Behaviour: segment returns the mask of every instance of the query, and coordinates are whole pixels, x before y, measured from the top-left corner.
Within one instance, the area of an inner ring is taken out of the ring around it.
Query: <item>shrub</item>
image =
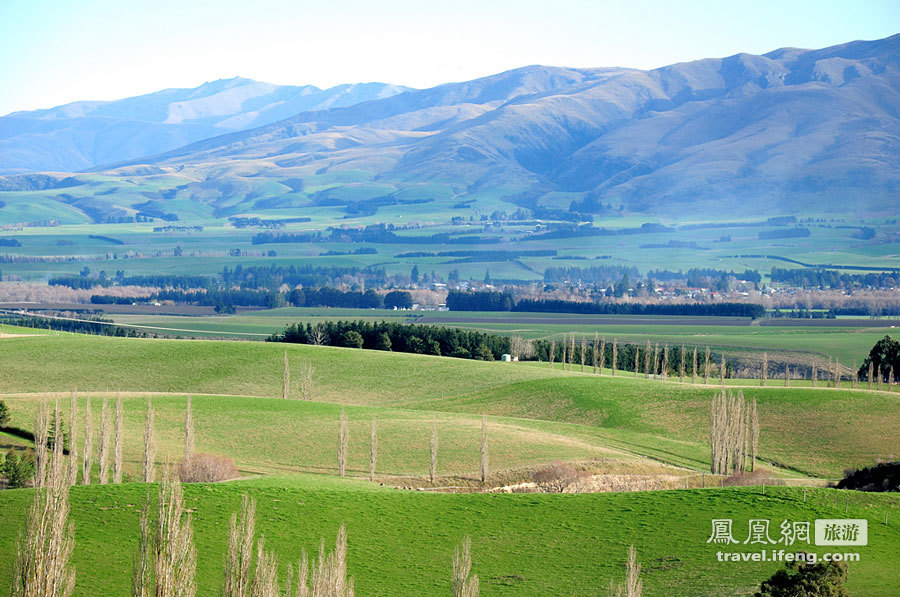
[[[731,476],[725,478],[723,482],[723,486],[754,486],[761,485],[768,480],[770,485],[775,484],[772,480],[767,477],[765,471],[760,469],[752,472],[738,472]]]
[[[824,562],[812,564],[808,563],[803,559],[786,563],[786,568],[776,571],[772,577],[761,584],[759,592],[755,593],[755,597],[849,597],[849,593],[844,585],[847,579],[847,566],[842,562]]]
[[[8,423],[10,419],[10,415],[9,410],[6,404],[0,399],[0,427],[4,427]]]
[[[895,492],[900,491],[900,461],[880,463],[874,466],[845,472],[845,477],[835,486],[839,489],[850,489],[864,491],[891,491]]]
[[[204,483],[222,481],[237,478],[239,473],[232,459],[220,456],[205,454],[196,454],[182,462],[179,466],[179,479],[185,483]]]
[[[574,466],[557,460],[550,464],[535,471],[532,475],[532,479],[542,491],[550,493],[561,493],[578,479],[578,472]]]

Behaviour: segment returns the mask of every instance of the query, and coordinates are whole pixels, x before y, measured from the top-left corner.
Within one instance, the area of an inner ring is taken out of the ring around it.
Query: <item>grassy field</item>
[[[314,400],[333,404],[397,409],[391,416],[426,418],[437,412],[474,416],[485,414],[517,418],[517,425],[554,423],[568,426],[551,432],[654,456],[697,470],[705,469],[709,401],[717,388],[666,381],[589,375],[525,363],[492,363],[409,354],[298,345],[244,342],[120,339],[63,334],[0,340],[0,360],[6,364],[1,393],[10,394],[58,391],[77,387],[80,392],[137,391],[271,397],[280,396],[283,353],[287,353],[295,368],[307,363],[314,367]],[[742,389],[747,397],[758,399],[762,426],[761,457],[810,475],[835,478],[847,467],[868,464],[896,453],[895,439],[900,433],[900,394],[860,390],[752,385]],[[311,405],[276,400],[258,403],[280,417],[282,408],[318,416]],[[367,421],[379,412],[360,414]],[[232,406],[239,410],[244,402],[238,399]],[[796,429],[816,430],[812,433],[795,433]],[[336,419],[333,405],[326,416]]]
[[[805,504],[800,489],[768,488],[764,497],[758,488],[628,493],[547,495],[433,494],[387,489],[361,482],[295,475],[214,485],[185,486],[186,506],[191,509],[198,555],[198,588],[201,595],[216,594],[221,588],[228,516],[239,508],[241,494],[250,492],[258,501],[257,528],[285,566],[298,558],[301,547],[314,552],[321,537],[331,544],[339,524],[346,524],[349,545],[348,566],[359,595],[449,595],[451,552],[466,534],[473,538],[473,572],[479,575],[483,595],[603,595],[610,579],[624,578],[624,562],[629,544],[636,545],[647,595],[748,595],[783,563],[718,563],[715,553],[722,548],[707,544],[713,518],[733,518],[736,539],[744,540],[749,518],[771,519],[774,539],[781,520],[803,521],[849,517],[869,519],[869,546],[850,549],[860,552],[861,562],[850,564],[850,593],[876,597],[896,594],[895,561],[900,552],[900,526],[894,521],[900,513],[900,500],[895,496],[808,489]],[[77,573],[76,595],[125,595],[129,591],[132,559],[137,542],[139,509],[148,490],[142,483],[119,486],[76,487],[71,493],[77,542],[73,558]],[[7,584],[20,517],[2,516],[0,528],[0,583]],[[22,512],[31,497],[31,490],[0,492],[0,512]],[[756,552],[760,546],[735,545],[727,550]],[[890,524],[882,524],[887,511]],[[827,548],[810,548],[820,553]]]
[[[622,342],[651,342],[671,345],[708,346],[730,353],[765,350],[784,354],[786,358],[835,358],[849,366],[860,363],[874,344],[885,335],[894,331],[889,327],[865,327],[865,321],[848,322],[842,327],[767,325],[750,325],[749,320],[741,325],[716,325],[716,318],[708,318],[702,323],[691,317],[639,317],[602,316],[603,324],[591,323],[599,317],[571,314],[485,312],[408,312],[384,310],[370,310],[283,308],[227,316],[197,317],[143,315],[114,315],[110,318],[121,324],[138,326],[142,329],[168,335],[234,337],[258,339],[283,330],[285,325],[301,321],[313,323],[327,321],[357,319],[371,321],[394,320],[402,318],[429,323],[532,338],[560,339],[564,334],[573,332],[587,336],[590,341],[596,331],[610,340],[616,338]]]
[[[900,553],[900,497],[823,489],[761,487],[551,495],[478,493],[444,494],[393,489],[394,485],[427,486],[429,433],[434,422],[439,434],[437,486],[475,484],[479,467],[481,416],[487,413],[491,486],[524,480],[532,468],[558,458],[606,475],[672,475],[699,488],[699,471],[708,470],[707,428],[709,400],[716,388],[626,376],[598,376],[528,363],[493,363],[396,353],[256,342],[129,339],[51,333],[26,337],[0,337],[0,394],[11,410],[13,425],[30,429],[35,403],[41,393],[57,392],[67,413],[68,391],[77,386],[81,403],[90,395],[96,427],[102,398],[122,391],[125,403],[125,465],[131,479],[138,471],[147,393],[153,393],[160,464],[181,460],[186,396],[191,394],[198,451],[230,456],[247,478],[222,484],[186,486],[185,496],[193,515],[198,557],[199,595],[219,592],[228,518],[246,492],[259,500],[258,529],[283,561],[296,560],[301,546],[314,551],[321,536],[330,544],[341,522],[349,530],[349,569],[360,595],[403,595],[448,594],[451,550],[466,535],[472,535],[474,564],[484,595],[602,595],[611,578],[622,579],[628,545],[637,546],[647,595],[748,595],[782,563],[718,563],[715,547],[707,543],[713,518],[733,518],[736,538],[743,540],[749,518],[772,519],[773,539],[782,520],[856,517],[869,519],[869,546],[858,548],[862,561],[850,565],[853,595],[894,595],[898,587],[893,565]],[[900,429],[900,394],[820,388],[745,387],[745,395],[758,399],[761,424],[760,456],[774,476],[834,478],[845,466],[869,464],[894,452]],[[72,514],[76,527],[77,595],[127,594],[139,509],[148,489],[141,483],[82,487],[72,489]],[[17,533],[32,490],[0,491],[0,587],[8,584]],[[286,350],[295,371],[308,362],[315,370],[314,401],[280,400],[283,355]],[[350,417],[349,477],[336,477],[337,427],[341,407]],[[386,485],[367,482],[369,424],[378,421],[379,445],[377,475]],[[740,543],[729,550],[754,551]]]

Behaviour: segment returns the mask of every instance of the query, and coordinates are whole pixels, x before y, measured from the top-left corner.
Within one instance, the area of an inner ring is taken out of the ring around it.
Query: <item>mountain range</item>
[[[239,78],[209,82],[191,89],[168,89],[145,95],[114,101],[80,101],[45,110],[14,112],[0,119],[0,174],[33,171],[76,171],[171,150],[186,144],[228,132],[259,127],[306,111],[342,107],[363,101],[385,98],[408,89],[400,86],[377,83],[339,85],[325,90],[312,86],[281,86]]]
[[[467,82],[444,84],[424,91],[386,85],[350,86],[338,92],[291,88],[290,91],[240,79],[209,84],[208,90],[172,90],[103,105],[79,103],[39,113],[19,113],[0,119],[0,162],[4,169],[75,170],[93,168],[92,174],[53,175],[35,186],[33,178],[8,176],[0,180],[0,189],[48,189],[48,199],[62,180],[79,190],[68,190],[62,200],[77,209],[81,201],[102,212],[104,203],[124,214],[140,209],[117,197],[97,180],[114,181],[121,192],[136,184],[143,201],[162,213],[186,199],[207,206],[215,216],[350,205],[402,197],[434,201],[490,201],[540,212],[541,209],[596,214],[622,209],[634,214],[846,213],[894,215],[900,210],[900,34],[877,41],[858,41],[818,50],[783,48],[763,55],[745,54],[681,63],[647,71],[627,68],[589,68],[530,66]],[[92,146],[89,158],[57,157],[53,150],[29,139],[41,137],[35,132],[11,135],[16,122],[42,122],[53,133],[65,136],[71,146]],[[95,119],[118,118],[121,129],[133,127],[133,138],[142,142],[101,143]],[[29,169],[14,156],[32,155]],[[192,142],[174,148],[176,137]],[[53,132],[52,122],[70,123]],[[229,133],[209,137],[202,130]]]

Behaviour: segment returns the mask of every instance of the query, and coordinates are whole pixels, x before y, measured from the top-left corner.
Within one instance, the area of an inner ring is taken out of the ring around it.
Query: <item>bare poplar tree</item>
[[[881,367],[879,366],[876,373],[877,389],[879,391],[881,391],[882,387],[883,379],[883,375]]]
[[[840,364],[838,360],[835,360],[834,367],[834,383],[836,388],[841,388],[841,375]]]
[[[77,406],[77,388],[70,393],[69,440],[69,484],[74,486],[77,482],[79,462],[78,453],[78,443],[77,439],[78,431]]]
[[[721,385],[725,386],[725,381],[727,369],[726,364],[726,359],[724,353],[721,356],[720,372],[721,378]]]
[[[46,437],[36,437],[37,441],[43,440],[42,444],[36,444],[36,452],[42,452],[42,463],[39,473],[41,477],[35,479],[35,487],[31,505],[27,510],[24,529],[18,540],[11,592],[11,597],[67,597],[73,592],[75,580],[75,569],[69,562],[74,545],[74,523],[69,521],[69,490],[70,472],[64,457],[61,423],[57,405],[57,415],[55,423],[55,438],[52,455],[47,454]],[[44,419],[49,425],[49,413],[44,398],[38,409],[37,423],[43,424]]]
[[[663,354],[663,361],[661,374],[664,379],[668,378],[669,349],[669,346],[665,343]]]
[[[575,340],[575,334],[576,333],[572,332],[570,341],[569,364],[569,368],[568,366],[569,371],[572,371],[575,360],[576,345]]]
[[[602,373],[602,369],[598,371],[600,360],[598,351],[600,350],[599,336],[598,332],[595,332],[594,339],[592,346],[592,358],[593,372],[596,376],[598,373]],[[605,338],[603,343],[605,346]]]
[[[888,389],[889,391],[893,391],[894,379],[894,367],[890,365],[888,376]]]
[[[600,342],[600,348],[598,356],[598,366],[599,374],[602,375],[603,373],[603,369],[605,366],[606,360],[605,356],[606,352],[606,341],[604,336]]]
[[[430,482],[433,483],[435,477],[437,460],[438,438],[435,420],[433,418],[430,440]]]
[[[613,339],[612,356],[612,363],[611,370],[612,376],[615,376],[617,368],[618,362],[618,350],[617,339],[615,338]]]
[[[817,386],[818,370],[816,362],[814,362],[812,366],[811,373],[811,384],[814,389]]]
[[[580,368],[581,372],[584,372],[587,342],[584,336],[582,336],[580,344]]]
[[[186,462],[192,459],[195,449],[195,444],[194,427],[192,413],[192,400],[190,396],[188,396],[186,402],[184,441],[184,459]]]
[[[710,420],[711,470],[712,474],[727,474],[731,471],[743,473],[746,469],[748,460],[753,461],[758,440],[758,421],[756,417],[755,404],[748,407],[740,390],[736,395],[724,389],[713,397]]]
[[[35,458],[34,486],[38,488],[42,486],[47,477],[47,472],[49,455],[48,448],[49,435],[50,415],[49,405],[45,396],[42,396],[35,412],[35,429],[34,436]]]
[[[342,407],[339,422],[338,445],[338,462],[339,474],[341,477],[345,476],[346,465],[348,456],[349,434],[349,420],[343,408]]]
[[[452,589],[453,597],[478,597],[479,593],[479,583],[478,576],[471,574],[472,561],[471,560],[471,541],[470,537],[466,536],[461,544],[455,548],[452,561]]]
[[[568,357],[567,354],[568,341],[567,336],[563,338],[562,347],[562,370],[565,371],[566,369]]]
[[[870,359],[868,370],[867,382],[868,384],[867,389],[870,390],[872,389],[872,384],[874,377],[874,363]]]
[[[681,349],[680,356],[679,373],[680,383],[684,384],[685,380],[685,373],[686,369],[685,358],[685,346],[683,342]]]
[[[181,485],[176,475],[166,468],[163,473],[158,493],[156,516],[150,521],[151,505],[149,495],[141,519],[141,533],[139,543],[139,551],[135,560],[133,596],[153,595],[160,597],[193,597],[196,593],[196,551],[194,547],[191,515],[185,511]]]
[[[641,597],[643,588],[642,581],[640,576],[642,567],[637,561],[635,547],[631,545],[628,552],[628,558],[626,564],[626,575],[624,583],[617,583],[611,579],[608,595],[611,597]]]
[[[301,366],[299,373],[298,388],[302,400],[311,400],[313,395],[315,385],[314,378],[314,368],[311,363],[307,362]]]
[[[698,380],[698,349],[695,345],[693,352],[693,363],[692,374],[693,378],[692,380],[693,384],[697,384]]]
[[[784,378],[784,387],[790,387],[791,372],[789,364],[785,363]]]
[[[634,377],[637,378],[639,374],[640,352],[640,347],[636,344],[634,344]]]
[[[143,482],[148,483],[154,482],[156,474],[155,466],[156,450],[156,445],[154,425],[154,413],[150,398],[148,398],[144,432],[144,447],[142,468]]]
[[[757,407],[757,402],[755,397],[751,405],[750,416],[750,460],[751,470],[755,470],[755,463],[758,452],[758,444],[760,427],[759,426]]]
[[[761,382],[761,386],[765,386],[767,381],[768,373],[768,359],[767,352],[764,351],[763,355],[762,368]]]
[[[123,419],[124,413],[123,404],[121,395],[117,394],[116,399],[115,424],[114,451],[113,471],[114,483],[119,484],[123,481],[123,454],[124,432],[124,423]]]
[[[707,345],[705,355],[705,369],[704,373],[705,385],[709,385],[710,381],[710,349]]]
[[[82,484],[87,485],[91,484],[91,476],[93,465],[94,445],[92,413],[91,402],[91,398],[87,396],[86,403],[86,408],[84,418],[85,440],[85,445],[82,466]]]
[[[282,399],[288,399],[290,394],[290,367],[287,354],[287,351],[284,351],[283,367],[282,388]]]
[[[257,554],[255,570],[250,589],[250,597],[281,597],[281,592],[277,578],[278,568],[278,563],[277,558],[274,553],[265,550],[265,537],[261,535],[257,542]]]
[[[481,459],[480,463],[481,483],[484,484],[488,473],[488,455],[487,432],[487,425],[486,416],[482,415],[481,442]]]
[[[255,531],[255,517],[256,501],[244,493],[242,500],[242,506],[240,516],[232,513],[229,529],[228,548],[225,567],[225,580],[224,597],[248,597],[250,588],[250,570],[253,553],[253,546]]]
[[[98,451],[99,479],[99,484],[106,484],[108,481],[110,461],[110,427],[107,398],[104,397],[101,410],[100,431]]]
[[[858,377],[858,372],[854,367],[854,369],[851,374],[851,388],[855,390],[858,389],[859,380]]]
[[[377,428],[376,419],[373,417],[371,424],[370,441],[370,457],[369,461],[370,469],[370,481],[375,481],[375,474],[378,442],[377,437]]]
[[[651,373],[654,377],[658,374],[659,368],[659,346],[658,342],[654,344],[652,367]]]
[[[555,341],[551,341],[549,355],[549,365],[551,369],[553,368],[553,364],[554,362],[556,345]]]
[[[327,341],[327,334],[323,325],[320,323],[313,327],[311,333],[308,338],[310,344],[315,345],[324,345]]]
[[[354,593],[353,584],[353,579],[347,579],[346,561],[347,551],[347,536],[345,528],[342,524],[338,531],[334,551],[326,556],[324,546],[324,540],[320,543],[318,563],[313,567],[311,578],[311,585],[308,593],[310,597],[352,597]]]

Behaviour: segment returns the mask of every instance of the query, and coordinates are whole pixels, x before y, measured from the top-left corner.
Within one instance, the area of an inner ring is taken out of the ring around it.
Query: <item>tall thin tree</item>
[[[872,360],[870,360],[868,368],[867,383],[867,389],[871,391],[874,377],[874,364]]]
[[[580,370],[583,374],[584,371],[586,354],[587,350],[586,349],[587,345],[586,338],[582,336],[580,344]]]
[[[184,459],[186,462],[192,459],[195,451],[195,445],[194,426],[192,414],[192,401],[191,396],[188,396],[186,402],[184,441]]]
[[[651,372],[652,346],[650,340],[648,339],[646,344],[645,355],[644,372],[646,377],[649,377]]]
[[[685,347],[684,342],[681,347],[680,355],[679,374],[680,383],[684,384],[685,380],[685,372],[686,368],[685,359]]]
[[[636,344],[634,344],[634,378],[637,378],[639,374],[640,352],[640,347]]]
[[[455,548],[452,561],[452,585],[451,583],[453,597],[478,597],[479,593],[479,583],[478,576],[471,574],[472,563],[471,556],[471,541],[470,537],[466,536],[461,544]]]
[[[599,337],[599,333],[595,331],[594,340],[592,346],[592,358],[593,372],[595,376],[599,373],[602,373],[602,371],[598,371],[599,361],[599,355],[598,351],[600,350]]]
[[[790,365],[787,363],[785,363],[784,378],[784,387],[789,387],[790,385],[791,374]]]
[[[290,367],[287,354],[287,351],[284,351],[283,367],[282,388],[282,399],[288,399],[290,392]]]
[[[11,597],[67,597],[73,592],[75,580],[75,570],[70,561],[74,543],[74,523],[69,521],[70,506],[69,502],[70,472],[64,457],[61,421],[57,402],[53,449],[52,455],[47,454],[46,439],[36,437],[37,441],[44,440],[42,444],[36,444],[36,451],[43,452],[40,479],[35,480],[36,489],[33,494],[31,506],[27,510],[24,529],[17,544],[17,554],[13,570]],[[47,413],[46,419],[49,424],[49,412],[44,399],[39,407],[38,422],[44,417],[42,410]]]
[[[124,409],[121,395],[117,393],[116,398],[115,423],[114,444],[114,450],[113,473],[114,483],[118,484],[122,482],[124,471],[123,465],[124,423],[123,419],[124,415]]]
[[[704,376],[704,380],[705,385],[709,385],[710,381],[710,374],[711,370],[710,361],[710,349],[707,345],[705,355]]]
[[[35,430],[34,434],[35,464],[34,479],[33,483],[35,487],[41,487],[47,478],[49,454],[48,447],[50,428],[50,412],[49,405],[45,396],[41,396],[35,412]]]
[[[87,485],[91,484],[91,477],[93,465],[94,447],[93,424],[91,399],[88,395],[86,399],[86,405],[84,418],[85,444],[82,465],[82,484]]]
[[[240,517],[236,514],[232,514],[230,521],[225,570],[225,578],[224,597],[248,597],[251,583],[250,571],[253,555],[253,547],[255,532],[255,518],[256,504],[255,500],[244,494],[242,498],[242,505]]]
[[[486,481],[488,473],[488,451],[487,428],[486,414],[482,416],[481,437],[481,455],[480,466],[481,482],[483,485]]]
[[[436,426],[436,422],[433,418],[430,439],[430,482],[434,483],[437,462],[438,436]]]
[[[339,474],[342,478],[345,475],[348,456],[349,436],[349,421],[345,411],[342,407],[340,415],[338,439],[338,462]]]
[[[69,484],[74,486],[77,482],[79,465],[78,442],[78,428],[77,389],[74,389],[70,395],[69,432]]]
[[[693,350],[693,355],[692,378],[692,383],[696,385],[698,381],[698,348],[695,346]]]
[[[725,385],[726,374],[727,372],[726,359],[724,353],[721,356],[720,372],[721,378],[721,385]]]
[[[556,343],[553,339],[550,344],[549,355],[549,365],[552,370],[555,357],[556,347]]]
[[[612,376],[615,376],[618,364],[618,347],[617,340],[615,337],[613,340],[612,355],[612,359],[611,370]]]
[[[144,440],[144,448],[142,466],[142,474],[143,482],[147,483],[151,483],[155,481],[156,471],[155,461],[156,455],[156,444],[154,424],[154,412],[150,398],[148,398],[143,440]]]
[[[376,419],[373,417],[371,424],[370,439],[369,468],[370,476],[370,481],[375,481],[375,476],[378,441],[377,438],[377,428]]]
[[[110,458],[110,424],[107,398],[103,397],[100,422],[100,432],[98,450],[99,480],[99,484],[105,484],[109,481]]]
[[[767,381],[768,373],[768,359],[767,352],[764,351],[763,354],[762,367],[761,382],[761,386],[765,386]]]
[[[158,492],[156,515],[151,521],[149,493],[141,519],[141,532],[134,576],[133,595],[155,595],[159,597],[193,597],[196,593],[196,551],[194,546],[191,514],[185,511],[181,485],[176,475],[165,467]]]

